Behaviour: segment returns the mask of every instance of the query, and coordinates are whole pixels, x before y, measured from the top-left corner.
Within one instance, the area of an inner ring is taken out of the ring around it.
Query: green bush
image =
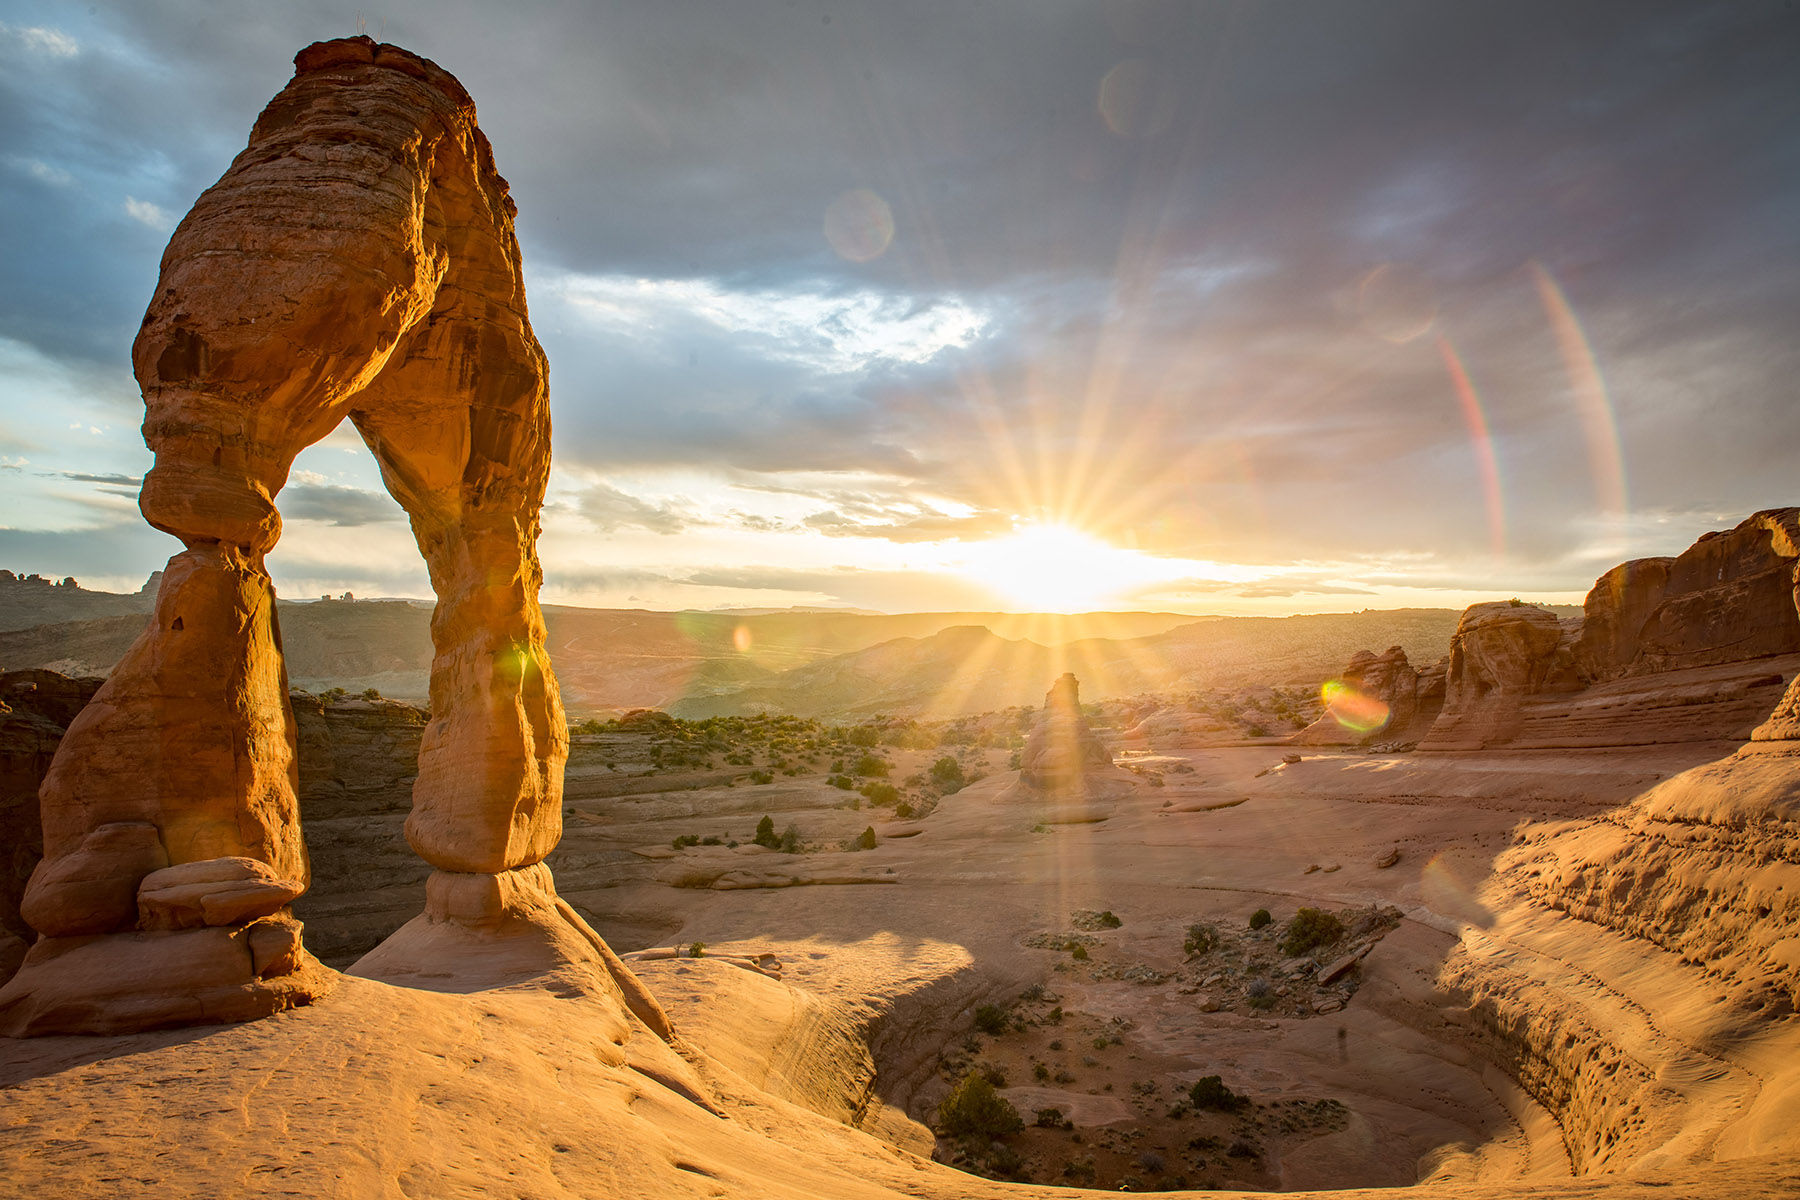
[[[900,792],[891,784],[873,781],[863,785],[858,791],[874,805],[887,805],[896,804],[899,800]]]
[[[801,844],[801,834],[796,824],[790,824],[782,833],[778,847],[783,852],[792,854],[800,852]]]
[[[1059,1108],[1048,1107],[1037,1110],[1035,1117],[1035,1123],[1038,1127],[1049,1128],[1061,1128],[1063,1123],[1063,1113]]]
[[[851,770],[852,775],[868,778],[886,778],[890,771],[890,764],[875,754],[865,753],[856,759]]]
[[[1267,908],[1256,910],[1249,919],[1249,928],[1254,931],[1265,927],[1272,922],[1272,916]]]
[[[991,1036],[999,1036],[1006,1032],[1009,1024],[1005,1011],[997,1005],[984,1004],[977,1007],[974,1017],[975,1026],[978,1030]]]
[[[1210,1109],[1230,1113],[1241,1111],[1249,1107],[1249,1099],[1232,1091],[1223,1083],[1220,1075],[1209,1075],[1198,1080],[1189,1090],[1189,1102],[1195,1109]]]
[[[765,785],[773,782],[774,777],[772,772],[764,770],[754,770],[749,773],[750,783],[758,785]]]
[[[941,1131],[949,1137],[995,1138],[1018,1132],[1025,1125],[1017,1111],[981,1073],[971,1071],[962,1081],[938,1106],[937,1115]]]
[[[1079,944],[1075,944],[1071,951],[1071,956],[1073,960],[1080,961],[1084,961],[1088,960],[1090,956],[1086,946]]]
[[[774,830],[773,820],[770,816],[766,815],[758,822],[753,839],[754,844],[774,849],[779,847],[779,840]]]
[[[1123,921],[1110,910],[1105,910],[1100,913],[1094,922],[1097,926],[1103,928],[1120,928]]]
[[[1184,952],[1190,957],[1207,954],[1218,948],[1221,940],[1217,931],[1211,924],[1197,923],[1187,927],[1184,943]]]
[[[689,949],[690,957],[695,958],[701,958],[705,956],[705,943],[697,941],[690,945]]]
[[[876,847],[877,841],[875,832],[871,826],[866,828],[857,839],[857,845],[860,850],[872,850]]]
[[[700,836],[690,834],[688,835],[679,835],[672,840],[672,848],[678,850],[700,844]]]
[[[1344,926],[1336,916],[1316,908],[1301,907],[1288,925],[1278,948],[1286,955],[1292,956],[1302,954],[1317,947],[1328,945],[1338,940],[1344,934]]]
[[[827,781],[830,785],[841,790],[851,790],[854,786],[854,781],[851,777],[841,774],[832,774]]]
[[[947,795],[953,794],[961,789],[967,782],[960,762],[953,757],[946,756],[938,759],[929,769],[930,779],[940,792]]]

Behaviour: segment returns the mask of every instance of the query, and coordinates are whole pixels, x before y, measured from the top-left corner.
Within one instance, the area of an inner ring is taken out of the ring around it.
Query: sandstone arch
[[[145,519],[185,543],[164,574],[153,620],[67,735],[40,793],[46,856],[28,886],[22,914],[43,936],[0,996],[0,1033],[97,1032],[251,1018],[318,996],[336,977],[305,953],[286,903],[306,888],[308,869],[296,804],[295,739],[272,587],[263,562],[282,529],[275,502],[297,454],[349,418],[377,457],[386,486],[407,512],[437,595],[429,723],[406,837],[433,867],[428,919],[488,928],[525,915],[594,961],[617,962],[556,896],[544,858],[559,840],[567,727],[545,646],[535,546],[550,454],[546,361],[529,325],[511,201],[464,88],[433,63],[366,37],[315,44],[297,55],[295,77],[258,118],[246,148],[174,232],[132,356],[147,408],[143,433],[156,458],[139,497]],[[404,945],[381,959],[387,972],[407,970]]]

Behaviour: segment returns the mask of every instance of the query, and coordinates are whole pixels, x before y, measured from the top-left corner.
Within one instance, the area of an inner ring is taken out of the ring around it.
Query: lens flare
[[[1570,388],[1586,438],[1597,501],[1603,511],[1621,519],[1627,511],[1627,485],[1617,425],[1601,370],[1585,333],[1562,288],[1544,266],[1534,261],[1529,265],[1533,280],[1557,341],[1569,379]]]
[[[1436,317],[1436,301],[1431,281],[1423,273],[1400,264],[1388,263],[1376,267],[1363,276],[1357,287],[1357,305],[1364,327],[1374,335],[1395,344],[1403,344],[1416,339],[1430,329]]]
[[[865,187],[843,192],[826,209],[823,225],[824,236],[837,254],[853,262],[867,262],[879,257],[888,249],[895,235],[895,223],[891,208],[881,196]]]
[[[1321,696],[1327,711],[1342,727],[1358,733],[1373,733],[1385,728],[1390,718],[1390,707],[1377,697],[1370,696],[1339,680],[1326,681],[1321,690]]]
[[[1497,456],[1480,398],[1459,355],[1447,337],[1440,333],[1437,341],[1467,426],[1481,481],[1487,513],[1491,548],[1496,555],[1503,554],[1505,546],[1505,509]]]
[[[1168,76],[1151,63],[1141,59],[1127,59],[1113,66],[1101,80],[1098,97],[1098,109],[1109,130],[1120,136],[1137,139],[1153,137],[1168,127],[1175,113],[1176,92]]]
[[[740,624],[732,632],[732,643],[738,653],[745,654],[751,650],[753,643],[752,631],[746,626]]]

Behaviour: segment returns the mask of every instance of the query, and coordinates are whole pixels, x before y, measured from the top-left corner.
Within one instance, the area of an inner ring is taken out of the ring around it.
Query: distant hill
[[[55,581],[36,575],[20,576],[9,570],[0,570],[0,631],[22,630],[40,625],[148,613],[152,608],[160,572],[153,574],[139,593],[119,594],[86,590],[72,579]]]
[[[984,627],[953,627],[923,638],[904,637],[795,668],[761,681],[694,691],[668,708],[674,714],[690,718],[775,712],[809,716],[850,717],[883,713],[939,718],[1040,702],[1051,680],[1069,670],[1081,680],[1084,700],[1153,692],[1240,688],[1263,685],[1315,687],[1341,669],[1357,650],[1402,645],[1413,661],[1433,662],[1447,653],[1461,610],[1408,609],[1279,618],[1212,618],[1137,638],[1090,638],[1049,647],[1026,639],[1007,639]]]
[[[847,611],[669,612],[547,606],[548,644],[568,708],[576,717],[651,706],[692,717],[769,712],[845,717],[879,712],[938,717],[1040,702],[1050,681],[1066,670],[1081,678],[1084,698],[1262,685],[1317,686],[1359,650],[1402,645],[1414,662],[1432,662],[1446,653],[1460,613],[1449,609],[1414,609],[1278,618],[1202,618],[1170,613],[1023,614],[978,612],[886,614]],[[315,692],[335,687],[424,702],[431,655],[429,603],[405,600],[281,602],[279,616],[291,683]],[[108,673],[143,627],[152,595],[116,595],[7,575],[0,585],[0,670],[44,666],[77,675]]]

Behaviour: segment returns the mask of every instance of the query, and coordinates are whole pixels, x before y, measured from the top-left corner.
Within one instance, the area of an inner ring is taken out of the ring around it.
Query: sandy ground
[[[1525,832],[1592,817],[1733,746],[1683,748],[1456,755],[1310,753],[1295,764],[1268,748],[1166,752],[1150,763],[1164,785],[1141,784],[1098,823],[1048,826],[1009,793],[1004,763],[920,822],[840,807],[846,795],[816,779],[574,802],[565,847],[610,884],[569,894],[620,952],[703,942],[712,957],[640,963],[721,1116],[660,1084],[598,1032],[618,1020],[613,998],[529,985],[450,996],[351,979],[323,1004],[244,1027],[0,1044],[0,1195],[686,1196],[1067,1195],[1067,1191],[992,1182],[929,1160],[954,1154],[922,1125],[963,1070],[991,1064],[1028,1122],[1039,1108],[1061,1108],[1072,1129],[1033,1129],[1016,1140],[1023,1176],[1043,1182],[1317,1189],[1423,1185],[1430,1195],[1799,1195],[1794,1019],[1733,1017],[1708,1007],[1706,978],[1644,942],[1521,904],[1497,888],[1495,860]],[[1569,1129],[1502,1070],[1465,996],[1445,987],[1445,969],[1487,956],[1576,1006],[1660,1089],[1633,1158],[1578,1177]],[[1338,990],[1279,974],[1306,995],[1268,1013],[1242,1004],[1243,959],[1208,987],[1225,962],[1189,961],[1181,942],[1195,921],[1239,928],[1258,907],[1282,924],[1302,905],[1338,910],[1392,904],[1402,915]],[[746,836],[764,813],[829,848],[874,824],[877,849],[770,856],[704,847],[662,854],[681,833]],[[1212,1073],[1256,1104],[1244,1114],[1167,1115],[1187,1086]],[[1084,963],[1058,947],[1076,910],[1111,910],[1121,925],[1097,933]],[[857,882],[714,889],[725,857],[767,884],[788,876]],[[1024,1024],[994,1038],[973,1029],[978,1005],[1003,1006]],[[785,965],[777,982],[718,956],[773,951]],[[1349,994],[1341,1010],[1310,1012],[1326,992]],[[1255,1157],[1219,1152],[1240,1139]]]

